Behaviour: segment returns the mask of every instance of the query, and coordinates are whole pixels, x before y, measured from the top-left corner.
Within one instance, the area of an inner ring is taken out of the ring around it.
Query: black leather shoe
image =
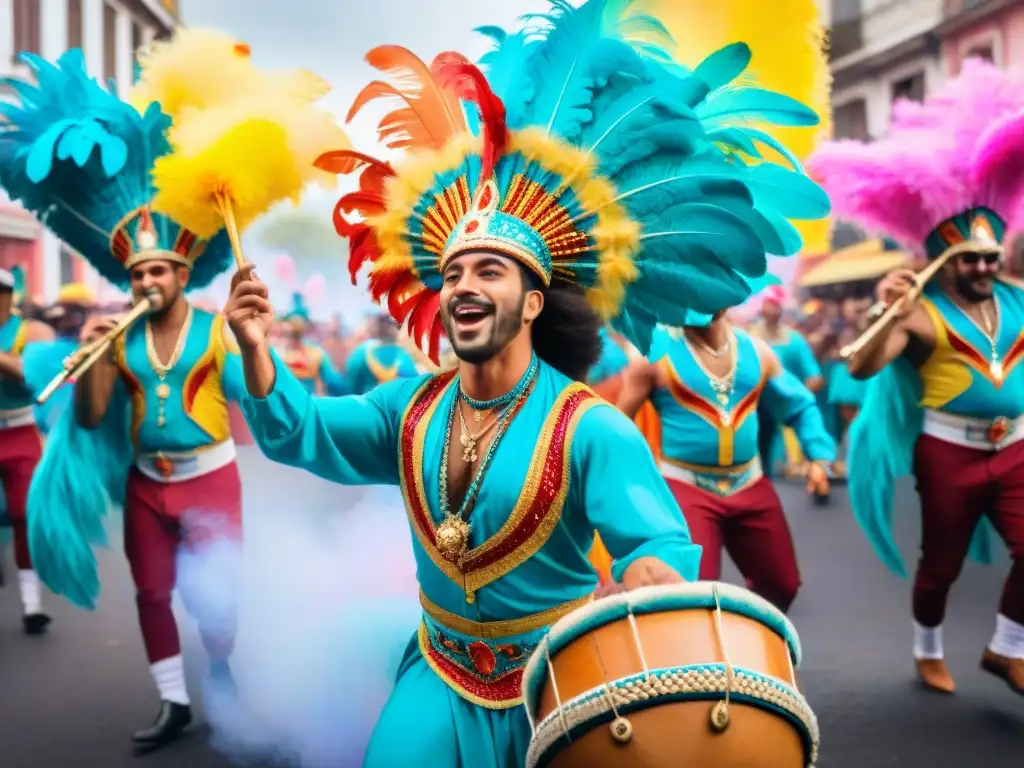
[[[41,613],[36,613],[23,616],[23,627],[25,635],[41,635],[45,633],[52,620],[48,615]]]
[[[177,738],[191,722],[192,718],[191,710],[189,706],[166,701],[162,701],[158,714],[152,725],[133,734],[132,740],[138,747],[149,748],[162,746]]]

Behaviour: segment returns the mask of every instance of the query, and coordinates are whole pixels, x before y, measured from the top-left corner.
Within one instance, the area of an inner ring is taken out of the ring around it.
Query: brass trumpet
[[[883,331],[890,327],[908,301],[915,301],[927,284],[938,272],[949,259],[961,252],[955,249],[948,249],[917,274],[915,285],[905,294],[894,302],[855,340],[841,349],[839,354],[842,361],[847,361],[857,354]]]
[[[138,319],[149,312],[153,307],[151,299],[143,296],[117,323],[112,329],[99,338],[82,346],[65,360],[63,371],[55,377],[51,381],[36,399],[37,404],[42,405],[70,378],[77,378],[94,365],[109,349],[112,343],[127,330]]]

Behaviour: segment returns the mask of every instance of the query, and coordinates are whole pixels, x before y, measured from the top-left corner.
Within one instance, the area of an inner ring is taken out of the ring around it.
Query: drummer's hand
[[[226,319],[240,347],[251,350],[256,348],[264,342],[274,321],[274,310],[268,299],[268,288],[254,274],[255,264],[245,264],[232,278],[231,293],[223,311]]]
[[[80,332],[80,343],[87,343],[92,341],[107,333],[114,328],[118,321],[116,317],[101,315],[97,315],[89,318],[84,324]]]
[[[685,580],[673,569],[660,559],[648,556],[638,558],[625,571],[622,578],[622,587],[626,592],[642,587],[683,583]]]
[[[903,268],[890,271],[876,286],[876,298],[885,305],[889,306],[912,290],[917,285],[917,277],[916,272]],[[913,308],[916,303],[916,299],[912,301],[906,301],[900,313],[900,317],[905,317]]]
[[[816,496],[823,497],[828,495],[830,491],[830,482],[827,470],[825,466],[818,462],[809,462],[807,470],[807,484],[806,489],[808,493]]]

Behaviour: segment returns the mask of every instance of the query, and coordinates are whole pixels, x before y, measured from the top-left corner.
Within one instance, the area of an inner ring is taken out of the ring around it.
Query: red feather
[[[491,89],[482,71],[459,54],[443,53],[434,60],[439,81],[443,87],[453,89],[460,99],[477,105],[483,127],[483,145],[481,179],[489,178],[498,160],[507,148],[509,137],[506,120],[506,110],[502,101]]]
[[[373,232],[369,225],[361,224],[353,228],[353,233],[350,237],[349,272],[353,286],[357,284],[357,275],[365,264],[375,262],[380,256],[380,250]]]

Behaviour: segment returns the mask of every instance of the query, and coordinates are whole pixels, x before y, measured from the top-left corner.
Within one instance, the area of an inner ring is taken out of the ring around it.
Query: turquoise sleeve
[[[221,383],[224,394],[227,400],[233,402],[241,402],[245,392],[244,374],[240,355],[233,353],[227,353],[224,358],[221,376]]]
[[[798,364],[800,369],[798,375],[801,381],[806,383],[809,380],[822,377],[822,370],[809,344],[804,337],[794,331],[793,334],[793,342],[796,346],[798,360]]]
[[[327,394],[334,396],[348,395],[345,379],[324,352],[322,355],[319,373],[320,378],[324,385]]]
[[[810,460],[832,462],[836,457],[836,448],[835,441],[825,428],[822,416],[817,406],[816,398],[798,378],[788,371],[783,370],[767,380],[761,396],[762,403],[772,414],[776,420],[792,428],[796,434],[802,449]]]
[[[698,576],[701,547],[693,543],[683,514],[658,470],[647,443],[632,421],[613,407],[604,404],[595,406],[583,415],[572,443],[572,480],[583,488],[583,503],[589,522],[597,531],[613,559],[612,576],[617,582],[629,566],[640,557],[654,557],[666,563],[687,580],[694,581]]]
[[[398,431],[402,410],[422,383],[423,379],[397,380],[377,388],[365,396],[317,397],[310,395],[286,366],[275,354],[276,379],[274,388],[266,398],[256,398],[246,393],[241,402],[242,409],[255,441],[266,456],[276,462],[305,469],[330,481],[350,485],[394,485],[399,483],[397,460]]]

